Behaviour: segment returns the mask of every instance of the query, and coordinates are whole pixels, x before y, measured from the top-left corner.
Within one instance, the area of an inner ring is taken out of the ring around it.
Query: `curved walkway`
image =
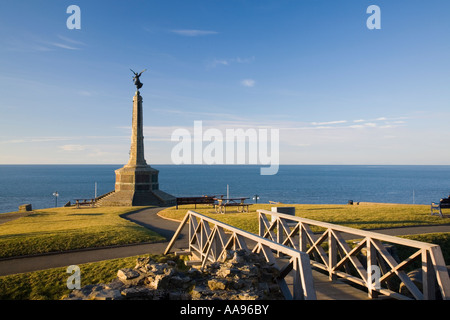
[[[145,254],[162,254],[167,246],[170,240],[179,226],[179,222],[163,219],[156,214],[164,208],[151,208],[124,215],[123,217],[154,231],[165,237],[168,241],[153,243],[147,243],[119,246],[78,250],[65,252],[53,253],[39,255],[14,258],[0,259],[0,276],[34,271],[53,268],[99,261]],[[450,232],[450,225],[439,225],[437,226],[428,226],[408,227],[374,230],[373,231],[396,236],[398,235],[417,234],[437,232]],[[183,248],[187,248],[187,241],[186,232],[175,242],[175,247]]]

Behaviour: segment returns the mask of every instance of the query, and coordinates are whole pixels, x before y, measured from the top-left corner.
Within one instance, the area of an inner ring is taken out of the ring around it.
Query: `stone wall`
[[[197,268],[180,268],[176,261],[177,257],[162,263],[155,262],[150,258],[138,258],[135,268],[127,268],[118,270],[116,279],[107,284],[87,285],[78,290],[74,290],[64,299],[69,300],[148,300],[253,300],[273,300],[284,299],[276,282],[276,278],[279,273],[277,269],[267,264],[265,260],[257,254],[247,253],[242,250],[228,252],[227,260],[223,263],[209,263],[202,272]]]

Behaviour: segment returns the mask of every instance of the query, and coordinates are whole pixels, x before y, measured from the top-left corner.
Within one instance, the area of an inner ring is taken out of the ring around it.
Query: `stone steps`
[[[114,192],[110,194],[99,200],[96,204],[98,206],[132,206],[132,201],[134,192],[130,191],[123,191],[118,193]]]
[[[115,193],[115,191],[108,195],[98,200],[96,203],[97,206],[143,206],[151,204],[161,206],[170,206],[176,204],[176,198],[160,190],[155,190],[147,192],[139,192],[124,190]]]

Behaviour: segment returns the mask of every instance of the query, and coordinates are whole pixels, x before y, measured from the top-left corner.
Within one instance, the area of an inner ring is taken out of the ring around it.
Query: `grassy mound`
[[[106,207],[77,209],[73,207],[66,208],[56,208],[37,210],[26,216],[0,225],[0,257],[7,257],[86,248],[144,242],[162,241],[163,237],[145,228],[125,219],[121,218],[121,215],[144,208],[145,207]]]

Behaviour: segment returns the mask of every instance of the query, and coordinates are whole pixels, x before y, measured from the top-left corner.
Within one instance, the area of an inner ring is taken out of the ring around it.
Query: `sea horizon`
[[[350,200],[356,202],[368,202],[414,204],[430,204],[450,195],[450,165],[325,165],[321,164],[309,165],[280,165],[279,172],[272,176],[259,175],[261,165],[196,165],[152,164],[151,166],[159,171],[159,183],[160,189],[177,197],[209,195],[227,195],[228,189],[230,197],[247,197],[249,203],[255,203],[254,197],[258,196],[258,203],[278,202],[288,204],[347,204]],[[34,210],[62,206],[69,201],[73,203],[74,199],[93,198],[114,190],[115,178],[114,171],[124,164],[16,164],[10,165],[2,164],[0,168],[0,213],[17,211],[19,205],[31,203]],[[52,195],[58,191],[58,198]]]

